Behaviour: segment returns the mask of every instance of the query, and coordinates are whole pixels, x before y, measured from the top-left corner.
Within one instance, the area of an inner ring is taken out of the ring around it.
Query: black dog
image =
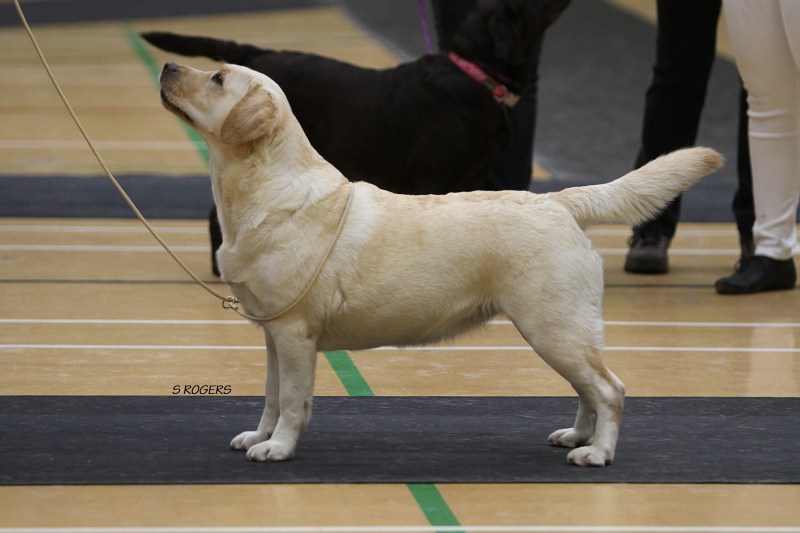
[[[511,139],[507,110],[527,79],[538,37],[571,0],[480,0],[449,44],[453,55],[441,54],[429,55],[391,69],[379,70],[363,68],[313,54],[267,50],[234,42],[160,32],[143,33],[143,38],[160,49],[188,56],[202,56],[248,67],[268,75],[283,89],[296,116],[314,148],[352,181],[367,181],[392,192],[404,194],[438,194],[483,188],[495,160]],[[211,211],[212,255],[222,243],[215,210]],[[480,75],[466,73],[477,68],[490,78],[479,83]]]

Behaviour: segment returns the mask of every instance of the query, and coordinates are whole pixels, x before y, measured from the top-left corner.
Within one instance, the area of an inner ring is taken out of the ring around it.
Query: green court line
[[[435,484],[406,484],[421,509],[432,526],[459,526],[459,522],[439,491]],[[352,360],[347,351],[335,351],[333,352],[323,352],[350,396],[374,396],[374,393]]]
[[[323,352],[350,396],[374,396],[374,393],[346,351],[335,351],[331,352]]]
[[[432,526],[459,526],[460,524],[442,496],[435,484],[406,484]],[[331,352],[323,352],[350,396],[374,396],[374,393],[346,351],[335,351]],[[157,84],[161,69],[160,65],[145,43],[131,25],[125,25],[124,29],[129,42],[150,73],[153,79]],[[198,145],[198,150],[207,166],[209,159],[208,151],[202,139],[191,127],[179,120],[189,138]]]
[[[459,526],[459,522],[440,493],[435,484],[406,484],[421,509],[432,526]],[[336,351],[332,352],[323,352],[350,396],[374,396],[374,393],[346,351]]]
[[[138,34],[134,28],[130,25],[126,24],[123,28],[129,43],[133,47],[140,59],[146,67],[156,85],[158,84],[161,68],[155,57],[147,47],[148,46]]]
[[[123,27],[129,43],[134,49],[140,59],[145,65],[156,85],[158,85],[158,81],[161,70],[161,66],[152,53],[145,42],[131,25],[127,24]],[[187,135],[194,143],[197,148],[198,152],[208,167],[209,157],[208,150],[203,139],[188,125],[176,117]]]
[[[435,484],[413,484],[409,483],[407,486],[416,500],[429,522],[433,526],[457,526],[461,525],[439,491]]]

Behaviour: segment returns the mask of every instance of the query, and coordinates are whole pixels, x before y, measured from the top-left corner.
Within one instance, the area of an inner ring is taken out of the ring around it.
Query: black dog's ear
[[[526,63],[525,54],[530,53],[530,45],[548,26],[554,22],[571,1],[569,0],[501,0],[502,9],[497,9],[489,21],[489,27],[494,43],[494,49],[496,56],[510,65],[517,65]]]
[[[511,21],[515,20],[519,16],[514,6],[513,6],[505,2],[503,10],[506,20]]]
[[[522,38],[521,26],[523,22],[517,6],[513,0],[502,0],[502,9],[496,10],[489,21],[489,27],[494,45],[494,53],[496,57],[505,63],[514,65],[519,63],[521,54],[525,48]]]
[[[272,132],[275,120],[276,106],[270,93],[259,83],[253,83],[247,93],[230,111],[221,128],[220,139],[225,143],[231,145],[241,144],[267,135]]]
[[[548,26],[554,22],[565,8],[567,7],[571,0],[550,0],[542,9],[541,13],[545,26]]]

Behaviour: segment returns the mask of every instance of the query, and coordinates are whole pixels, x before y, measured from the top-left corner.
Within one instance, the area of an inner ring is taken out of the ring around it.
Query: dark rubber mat
[[[570,397],[317,397],[310,425],[293,460],[281,463],[248,463],[243,453],[228,450],[228,442],[241,431],[256,428],[264,398],[244,397],[126,397],[13,396],[0,398],[0,484],[284,483],[527,482],[723,483],[799,483],[800,475],[800,398],[628,398],[615,463],[609,467],[596,469],[571,466],[564,460],[568,450],[547,446],[546,437],[553,430],[571,425],[578,400]]]
[[[136,216],[107,177],[26,177],[0,176],[0,217],[68,217],[91,218],[135,218]],[[179,218],[196,219],[207,218],[213,202],[210,178],[206,176],[186,177],[116,176],[117,180],[145,217],[174,219]]]
[[[134,2],[124,1],[110,2],[106,0],[47,0],[35,2],[26,2],[23,9],[26,18],[30,24],[47,24],[85,22],[109,20],[122,20],[204,15],[280,9],[293,9],[327,4],[327,0],[227,0],[223,2],[216,0],[138,0]],[[0,7],[0,27],[22,25],[15,7],[12,3],[2,3]]]
[[[0,217],[69,217],[92,218],[135,218],[135,215],[106,177],[28,177],[0,176]],[[118,176],[118,180],[146,217],[206,219],[213,202],[209,177]],[[718,180],[702,180],[684,194],[681,220],[697,222],[732,222],[734,217],[730,206],[733,190],[728,183]],[[531,190],[537,193],[550,192],[573,186],[589,185],[594,182],[553,181],[532,181]]]

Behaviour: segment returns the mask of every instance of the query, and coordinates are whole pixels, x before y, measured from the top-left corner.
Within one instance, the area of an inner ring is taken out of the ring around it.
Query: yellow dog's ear
[[[270,134],[274,125],[276,106],[270,93],[259,83],[253,83],[246,94],[230,111],[221,128],[220,137],[223,142],[230,145],[241,144]]]

